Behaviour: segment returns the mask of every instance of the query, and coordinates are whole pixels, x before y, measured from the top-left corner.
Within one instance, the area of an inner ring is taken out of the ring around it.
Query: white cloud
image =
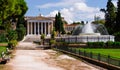
[[[117,6],[117,0],[114,0],[112,1],[116,8]]]
[[[55,17],[55,16],[58,12],[58,10],[54,10],[53,12],[49,12],[51,13],[45,16]]]
[[[94,17],[95,15],[100,17],[103,18],[104,18],[104,13],[100,12],[99,9],[100,8],[95,7],[91,7],[86,4],[85,0],[68,0],[70,1],[66,0],[61,0],[63,1],[53,4],[54,3],[50,3],[40,6],[40,8],[45,8],[56,7],[60,7],[58,6],[63,7],[60,11],[63,18],[64,17],[65,19],[68,23],[72,23],[74,21],[90,21],[94,20]],[[51,12],[46,16],[50,16],[54,17],[58,12],[58,10],[55,10]]]
[[[82,12],[93,12],[98,11],[98,8],[95,8],[87,6],[85,3],[75,3],[73,7],[74,9]]]
[[[62,17],[64,17],[66,21],[69,21],[67,22],[72,23],[73,21],[72,20],[74,17],[74,13],[72,13],[69,9],[63,8],[61,11]]]
[[[85,0],[68,0],[70,1],[66,0],[61,0],[60,2],[54,3],[49,3],[45,4],[36,6],[39,8],[44,8],[57,7],[64,7],[73,5],[74,3],[81,2],[85,2]]]

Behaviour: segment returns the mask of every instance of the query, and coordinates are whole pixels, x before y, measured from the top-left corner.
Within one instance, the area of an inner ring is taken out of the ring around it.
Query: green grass
[[[99,53],[105,55],[109,55],[113,57],[120,58],[120,49],[88,49],[78,48],[83,51],[85,50],[86,52]]]
[[[4,50],[4,53],[6,51],[6,47],[4,46],[0,46],[0,56],[1,58],[1,54]]]

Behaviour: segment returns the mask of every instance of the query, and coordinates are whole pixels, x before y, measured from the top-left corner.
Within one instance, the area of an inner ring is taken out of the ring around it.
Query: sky
[[[64,16],[64,18],[69,24],[73,22],[86,21],[90,22],[94,20],[94,17],[95,15],[101,17],[99,18],[104,19],[104,13],[100,12],[101,7],[102,8],[106,8],[107,2],[109,0],[26,0],[26,2],[28,6],[29,9],[28,10],[26,14],[24,15],[27,16],[38,16],[40,13],[42,16],[49,17],[55,17],[55,16],[59,11],[61,14],[63,18]],[[117,6],[117,0],[114,0],[112,1],[115,6]]]

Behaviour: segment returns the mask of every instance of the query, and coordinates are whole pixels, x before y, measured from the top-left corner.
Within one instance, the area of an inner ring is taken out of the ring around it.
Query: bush
[[[51,36],[52,39],[55,39],[56,33],[53,29]]]
[[[18,36],[16,31],[14,30],[10,30],[9,32],[8,30],[8,35],[7,36],[9,41],[16,40],[17,40]]]
[[[0,42],[7,42],[7,38],[5,34],[0,34]]]
[[[113,45],[113,47],[118,48],[120,48],[120,42],[114,42]]]
[[[115,40],[116,41],[120,41],[120,32],[116,32],[115,34],[114,32]]]
[[[109,49],[109,47],[113,47],[114,42],[110,41],[108,41],[107,43],[106,41],[106,45]]]
[[[87,46],[89,47],[86,48],[103,48],[105,44],[104,42],[87,42]]]
[[[87,42],[87,46],[91,48],[94,46],[93,43],[94,42]]]
[[[8,44],[8,48],[13,49],[15,48],[17,44],[17,40],[11,40]]]
[[[49,45],[55,44],[56,42],[56,41],[51,39]]]
[[[45,34],[41,34],[41,39],[45,39]]]

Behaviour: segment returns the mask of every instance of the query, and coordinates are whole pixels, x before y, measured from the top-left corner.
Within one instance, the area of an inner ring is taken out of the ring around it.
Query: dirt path
[[[51,50],[16,50],[16,53],[14,55],[16,56],[12,59],[11,60],[11,61],[5,65],[2,69],[0,68],[2,70],[101,70],[99,69],[98,69],[90,65],[86,64],[85,63],[81,61],[68,56],[63,54],[61,54],[55,51]],[[31,47],[31,44],[30,45]]]

